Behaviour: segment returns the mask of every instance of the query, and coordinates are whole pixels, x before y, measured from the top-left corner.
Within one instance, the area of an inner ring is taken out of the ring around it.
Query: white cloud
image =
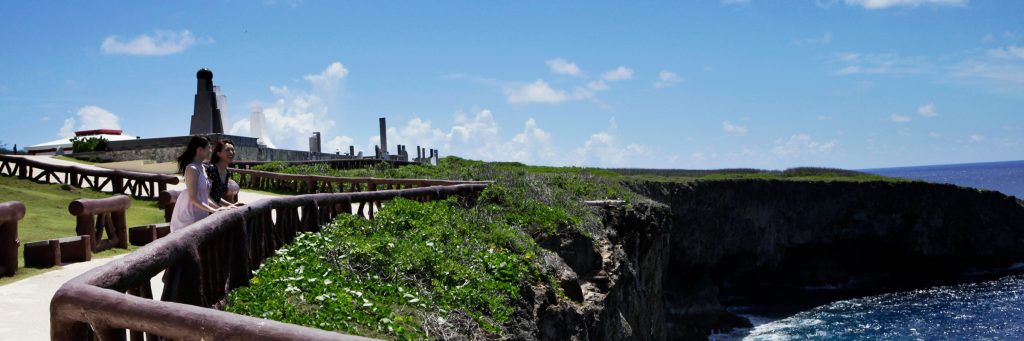
[[[949,77],[953,80],[963,82],[972,85],[985,85],[990,89],[999,92],[1017,95],[1024,94],[1024,64],[1005,59],[993,58],[972,58],[949,67]]]
[[[1019,59],[1024,60],[1024,48],[1013,45],[1009,45],[1001,48],[991,49],[988,50],[988,54],[993,57],[1003,59]]]
[[[618,68],[608,71],[603,74],[603,79],[608,81],[612,81],[627,80],[632,78],[635,72],[630,68],[623,66],[619,66]]]
[[[896,123],[904,123],[909,122],[911,121],[911,117],[906,115],[901,115],[894,113],[893,112],[890,116],[890,121]]]
[[[985,138],[985,136],[978,134],[970,134],[969,137],[972,142],[979,142],[984,140]]]
[[[507,140],[501,137],[500,128],[491,111],[484,109],[471,116],[459,112],[454,115],[453,122],[447,132],[427,121],[415,117],[407,122],[400,128],[388,128],[389,150],[394,151],[394,145],[404,144],[414,156],[416,146],[440,149],[442,153],[456,155],[467,158],[494,161],[514,161],[535,164],[559,164],[558,154],[551,143],[550,133],[540,128],[535,119],[529,118],[524,123],[523,130]],[[373,149],[379,142],[379,136],[370,137],[368,148]]]
[[[826,32],[820,37],[808,38],[796,40],[793,42],[798,45],[825,45],[829,44],[832,40],[832,32]]]
[[[779,157],[798,157],[806,155],[825,154],[829,153],[838,146],[838,141],[834,139],[826,142],[817,141],[806,134],[797,134],[786,138],[781,138],[776,140],[772,152]]]
[[[563,90],[557,90],[550,87],[547,83],[538,78],[535,82],[519,86],[507,87],[505,91],[506,98],[509,103],[516,104],[541,103],[562,103],[570,98]]]
[[[415,117],[397,127],[388,128],[389,149],[394,150],[394,145],[405,144],[413,154],[416,146],[441,149],[442,154],[491,161],[513,161],[531,164],[554,165],[566,165],[571,164],[595,166],[637,166],[646,162],[649,166],[654,164],[654,154],[650,148],[641,144],[621,142],[617,132],[617,125],[613,118],[606,130],[592,134],[575,152],[564,153],[554,146],[551,133],[542,128],[534,118],[529,118],[522,124],[522,129],[509,138],[502,137],[501,128],[490,110],[483,109],[471,115],[461,112],[454,113],[452,124],[447,128],[434,126],[432,122]],[[379,141],[379,136],[370,137],[368,148],[372,149]]]
[[[552,72],[557,74],[561,74],[573,76],[580,76],[582,73],[579,67],[575,63],[569,62],[561,58],[556,58],[545,62],[550,68]]]
[[[607,83],[603,81],[591,81],[586,84],[586,88],[592,91],[604,91],[609,89],[609,87]]]
[[[508,140],[501,139],[499,125],[495,120],[490,110],[480,110],[472,118],[462,113],[457,113],[450,131],[442,136],[445,140],[444,150],[456,155],[487,160],[514,161],[532,164],[559,164],[559,159],[551,141],[550,133],[540,128],[535,119],[530,118],[524,123],[523,130]]]
[[[237,121],[231,125],[227,131],[229,134],[243,136],[254,136],[251,132],[251,127],[250,120],[247,118]]]
[[[724,132],[731,134],[738,135],[744,135],[748,132],[748,128],[744,126],[733,125],[730,121],[724,121],[722,124],[722,128]]]
[[[341,154],[347,154],[349,150],[349,146],[354,146],[354,141],[351,137],[345,136],[337,136],[330,140],[325,143],[326,148],[322,152],[329,153],[335,153],[340,151]],[[358,147],[356,149],[356,154],[360,151]]]
[[[74,130],[75,119],[71,117],[64,119],[64,122],[57,135],[63,138],[70,138],[75,136],[75,128]]]
[[[328,115],[329,105],[323,100],[323,96],[332,96],[332,86],[340,79],[347,75],[347,71],[340,62],[334,62],[319,74],[304,76],[314,87],[309,90],[294,90],[286,86],[270,86],[269,90],[276,98],[272,103],[252,103],[262,107],[265,118],[264,128],[267,134],[268,146],[273,141],[277,142],[277,147],[286,149],[303,150],[308,150],[308,137],[313,132],[327,132],[335,126],[335,121]],[[235,134],[250,133],[248,119],[243,119],[232,124],[230,133]]]
[[[668,70],[661,70],[659,73],[659,80],[652,85],[656,88],[661,88],[670,87],[675,85],[683,80],[680,76],[675,73]]]
[[[838,0],[815,0],[815,5],[819,7],[820,8],[828,10],[829,9],[837,3],[840,1]]]
[[[103,108],[96,106],[91,105],[82,107],[78,110],[75,116],[65,119],[63,124],[57,136],[70,138],[74,136],[74,132],[80,130],[109,129],[120,130],[119,117]],[[76,122],[78,123],[76,128]]]
[[[160,56],[180,53],[193,46],[198,42],[197,38],[188,30],[182,30],[177,32],[168,30],[155,30],[153,34],[142,34],[128,41],[122,40],[122,38],[114,35],[107,36],[101,44],[101,51],[105,54],[120,54],[154,56]]]
[[[640,160],[650,160],[654,154],[650,147],[634,143],[631,143],[623,145],[617,132],[617,124],[614,118],[609,121],[609,126],[606,130],[591,135],[584,145],[576,150],[577,158],[578,156],[577,164],[588,165],[593,165],[605,167],[621,167],[626,166],[637,167]]]
[[[933,103],[929,103],[918,107],[917,111],[919,115],[927,117],[934,117],[938,115],[938,114],[935,109],[935,107]]]
[[[932,131],[933,132],[929,132],[929,136],[935,138],[943,136],[940,133]]]
[[[279,2],[278,0],[264,0],[264,5],[269,6],[273,6],[279,3],[285,4],[286,5],[292,8],[296,8],[300,5],[302,4],[303,0],[284,0]]]
[[[872,54],[850,53],[841,53],[835,55],[831,62],[834,64],[841,64],[840,68],[833,71],[834,75],[842,76],[860,74],[917,74],[924,73],[931,70],[932,66],[928,58],[920,57],[906,57],[894,53]]]
[[[894,7],[907,7],[932,6],[937,7],[941,6],[962,7],[966,7],[970,0],[845,0],[845,4],[853,6],[860,6],[866,9],[874,10],[875,9],[884,9]]]
[[[339,62],[334,62],[318,74],[312,74],[304,76],[304,78],[315,86],[328,88],[334,85],[339,80],[347,76],[349,71]],[[286,87],[284,91],[288,91]]]

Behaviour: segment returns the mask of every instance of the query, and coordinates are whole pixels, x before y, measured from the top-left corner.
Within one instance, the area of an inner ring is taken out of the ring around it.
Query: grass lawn
[[[87,189],[62,190],[59,184],[44,184],[10,177],[0,176],[0,202],[13,201],[20,201],[26,205],[26,216],[19,222],[18,235],[21,245],[18,252],[19,268],[16,276],[0,278],[0,285],[2,285],[50,270],[40,269],[24,268],[23,247],[26,243],[43,240],[75,235],[75,217],[68,212],[68,206],[71,201],[82,198],[106,198],[112,195]],[[157,200],[132,199],[132,205],[127,212],[127,223],[129,227],[163,222],[163,210],[156,208]],[[108,257],[129,252],[134,248],[128,250],[114,249],[95,254],[94,257]]]

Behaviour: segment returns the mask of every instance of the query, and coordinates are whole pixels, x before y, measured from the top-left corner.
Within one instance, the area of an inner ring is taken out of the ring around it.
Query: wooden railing
[[[236,340],[357,340],[363,338],[224,312],[214,308],[223,308],[228,291],[248,284],[254,270],[280,247],[289,243],[301,232],[316,231],[340,214],[349,214],[354,206],[390,200],[399,197],[422,200],[435,200],[457,195],[469,205],[488,184],[475,183],[457,185],[352,193],[310,194],[261,200],[239,209],[219,212],[143,247],[132,253],[70,280],[59,289],[51,301],[51,339],[56,340],[86,340],[94,336],[101,340],[125,340],[127,330],[131,340],[156,339],[156,335],[177,339]],[[149,282],[154,276],[165,270],[172,274],[183,274],[182,280],[170,279],[165,283],[164,298],[173,297],[173,302],[153,300]]]
[[[56,165],[15,156],[0,155],[0,175],[13,176],[23,179],[29,179],[42,182],[55,182],[82,188],[87,187],[102,191],[107,191],[117,194],[125,194],[137,197],[157,198],[160,192],[166,190],[167,184],[176,184],[180,181],[176,176],[115,170],[107,170],[91,169],[70,165]]]
[[[363,168],[376,165],[382,163],[387,163],[393,167],[408,165],[419,164],[419,162],[409,161],[374,159],[347,158],[343,159],[314,160],[302,161],[273,161],[276,162],[282,162],[289,165],[313,165],[322,164],[327,165],[334,169],[350,169]],[[249,169],[255,166],[266,164],[272,161],[236,161],[231,164],[233,168]]]
[[[284,191],[307,194],[316,193],[328,193],[357,192],[396,189],[402,189],[432,186],[441,186],[472,183],[487,183],[480,181],[464,181],[421,179],[405,179],[361,177],[340,177],[290,174],[241,169],[231,169],[231,171],[239,175],[239,184],[241,188],[272,191]]]

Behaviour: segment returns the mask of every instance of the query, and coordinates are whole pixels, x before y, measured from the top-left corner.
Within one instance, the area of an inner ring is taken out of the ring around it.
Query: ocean
[[[957,340],[1024,339],[1024,275],[1017,274],[987,281],[929,288],[864,297],[833,302],[781,318],[746,315],[754,324],[754,328],[712,335],[711,339],[722,340],[746,339],[755,340],[775,340],[866,339],[877,340],[930,339]],[[1024,199],[1024,161],[1000,162],[892,168],[862,170],[874,174],[952,184],[998,191]]]

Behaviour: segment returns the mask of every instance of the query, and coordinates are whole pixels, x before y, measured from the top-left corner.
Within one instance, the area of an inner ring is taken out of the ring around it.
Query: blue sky
[[[195,71],[203,66],[214,70],[214,81],[228,97],[229,130],[249,136],[249,113],[258,106],[267,115],[269,139],[279,147],[305,150],[308,133],[321,130],[326,151],[353,145],[369,151],[378,139],[376,118],[385,114],[390,124],[389,144],[421,145],[469,158],[520,161],[533,164],[620,167],[692,168],[817,166],[861,168],[1024,159],[1024,1],[886,0],[619,2],[361,2],[273,1],[2,3],[0,70],[0,142],[24,146],[48,141],[82,128],[123,128],[127,134],[153,137],[187,134],[195,90]]]

